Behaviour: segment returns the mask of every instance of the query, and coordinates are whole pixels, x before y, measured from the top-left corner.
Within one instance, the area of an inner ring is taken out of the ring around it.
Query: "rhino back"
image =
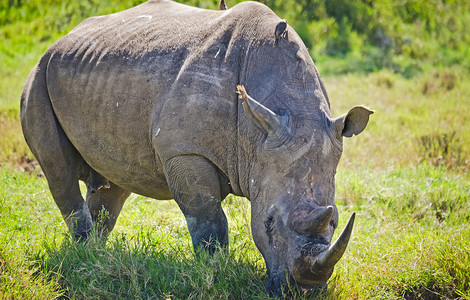
[[[273,30],[280,19],[268,8],[256,2],[244,2],[226,11],[211,11],[187,6],[170,1],[150,1],[131,9],[115,14],[87,19],[51,47],[44,57],[50,57],[47,72],[47,87],[56,116],[68,137],[89,165],[110,180],[131,191],[156,198],[170,197],[163,172],[163,163],[174,156],[191,154],[204,156],[221,170],[240,194],[239,177],[248,177],[239,169],[245,167],[241,161],[250,159],[250,153],[240,153],[240,143],[247,143],[239,136],[246,134],[239,123],[248,124],[235,92],[236,84],[246,84],[259,101],[274,109],[297,109],[290,104],[304,108],[312,106],[304,103],[298,88],[305,89],[310,78],[316,81],[315,68],[303,43],[293,30],[289,36],[289,43],[283,43],[273,49]],[[285,104],[285,96],[293,96],[302,100]]]
[[[87,19],[51,47],[44,57],[50,58],[47,69],[47,86],[55,114],[68,137],[88,164],[104,176],[117,184],[134,192],[157,198],[170,198],[162,168],[162,162],[176,155],[193,154],[205,156],[236,181],[236,167],[237,111],[239,106],[234,89],[239,81],[248,39],[240,18],[244,10],[234,10],[230,13],[193,8],[169,1],[149,1],[137,7],[115,14]],[[255,4],[258,9],[265,9],[261,5]]]

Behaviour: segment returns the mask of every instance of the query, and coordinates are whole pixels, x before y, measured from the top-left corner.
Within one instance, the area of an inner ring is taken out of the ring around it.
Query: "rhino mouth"
[[[311,239],[307,242],[302,243],[300,247],[300,253],[303,255],[315,256],[322,252],[326,251],[330,245],[330,244],[326,239],[321,237],[322,238],[315,238]]]
[[[311,294],[315,294],[318,295],[326,292],[327,290],[327,283],[315,285],[304,285],[300,283],[296,283],[296,287],[299,291],[304,292]]]
[[[315,239],[302,246],[298,256],[293,258],[290,270],[290,275],[297,284],[307,289],[311,288],[315,288],[326,283],[332,274],[336,263],[340,260],[345,251],[349,241],[354,223],[355,215],[354,212],[349,220],[349,221],[345,228],[338,238],[331,246],[322,238]]]
[[[301,287],[305,290],[311,289],[321,285],[325,285],[333,272],[333,268],[317,268],[314,259],[310,256],[302,256],[294,262],[294,267],[290,270],[290,274],[297,286]]]
[[[316,284],[306,284],[295,281],[292,275],[286,277],[284,273],[279,273],[271,275],[266,285],[266,290],[270,297],[276,297],[289,296],[286,298],[296,298],[294,297],[288,297],[299,292],[305,292],[311,294],[318,295],[325,292],[327,287],[326,283]]]

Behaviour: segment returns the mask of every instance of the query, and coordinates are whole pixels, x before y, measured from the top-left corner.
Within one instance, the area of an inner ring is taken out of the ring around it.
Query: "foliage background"
[[[324,56],[342,57],[350,55],[367,63],[362,69],[370,72],[384,67],[391,68],[395,71],[407,73],[407,68],[415,68],[416,61],[429,62],[435,65],[464,64],[468,66],[470,62],[470,32],[465,29],[470,27],[470,2],[465,0],[343,0],[266,0],[262,1],[285,19],[297,30],[315,59]],[[48,40],[53,39],[67,32],[87,16],[104,14],[118,11],[138,4],[144,1],[104,1],[90,0],[86,1],[56,0],[35,1],[31,0],[2,0],[0,6],[0,25],[2,29],[0,36],[4,40],[12,43],[4,43],[0,51],[10,56],[17,54],[17,49],[10,45],[21,43],[23,50],[20,54],[29,53],[33,45]],[[200,7],[214,9],[216,5],[215,1],[190,0],[181,2]],[[227,1],[230,7],[241,1]],[[357,71],[357,65],[347,71]]]

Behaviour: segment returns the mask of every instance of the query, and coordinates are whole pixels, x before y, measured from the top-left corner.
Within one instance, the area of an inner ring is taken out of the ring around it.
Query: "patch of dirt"
[[[440,290],[435,291],[431,289],[425,288],[427,287],[423,287],[418,290],[414,291],[408,291],[403,294],[403,298],[409,300],[431,300],[452,299],[459,299],[458,295],[453,292],[449,290],[440,291]]]
[[[19,171],[24,172],[31,174],[34,172],[37,172],[37,176],[39,177],[43,177],[44,175],[36,159],[29,159],[31,158],[25,156],[21,156],[21,157],[17,159],[17,167]]]

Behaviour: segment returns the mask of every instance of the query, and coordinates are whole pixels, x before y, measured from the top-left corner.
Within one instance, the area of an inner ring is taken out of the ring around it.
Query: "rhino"
[[[43,55],[26,80],[21,99],[21,124],[26,141],[43,170],[51,193],[73,237],[79,241],[86,241],[94,231],[106,236],[113,229],[126,198],[133,193],[160,200],[174,199],[184,215],[194,248],[211,250],[228,247],[228,225],[221,203],[229,193],[251,200],[251,225],[254,242],[264,258],[269,279],[265,286],[270,295],[279,296],[286,285],[308,289],[325,285],[346,248],[352,231],[354,213],[338,240],[332,243],[333,234],[338,225],[338,212],[335,202],[335,173],[342,153],[343,137],[351,137],[363,131],[373,111],[359,105],[339,117],[332,117],[328,96],[318,71],[306,47],[294,29],[286,24],[287,34],[278,39],[273,32],[282,20],[264,4],[246,1],[223,11],[196,8],[166,0],[152,0],[127,10],[109,15],[88,18],[50,47]],[[80,195],[79,181],[84,181],[88,189],[85,199]],[[108,217],[98,222],[104,209]]]

